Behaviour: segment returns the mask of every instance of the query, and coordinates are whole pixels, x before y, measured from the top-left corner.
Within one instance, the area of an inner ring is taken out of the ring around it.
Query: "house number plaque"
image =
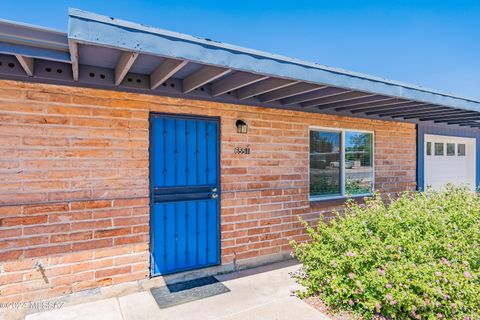
[[[234,150],[234,154],[246,154],[244,155],[250,154],[250,148],[248,147],[235,147]]]

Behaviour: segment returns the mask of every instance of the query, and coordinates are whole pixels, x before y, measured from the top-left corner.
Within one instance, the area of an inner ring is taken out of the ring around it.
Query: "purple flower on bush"
[[[379,303],[378,302],[375,306],[376,309],[379,310],[382,308],[381,304]]]
[[[390,302],[390,305],[395,305],[398,303],[396,302],[398,301],[394,300]]]
[[[438,313],[436,314],[437,318],[442,319],[444,318],[444,315],[440,313]]]
[[[392,296],[389,292],[386,296],[386,299],[390,301],[394,298]]]
[[[350,257],[355,257],[356,255],[356,253],[351,251],[349,251],[345,254]]]
[[[386,288],[392,288],[392,285],[389,283],[387,283],[386,286]]]
[[[351,272],[348,274],[349,278],[353,280],[355,276],[354,273]]]
[[[439,271],[436,271],[435,274],[435,276],[439,277],[443,274]]]
[[[386,274],[385,270],[381,269],[382,268],[377,268],[377,272],[381,275],[382,275],[382,276]]]
[[[350,299],[348,302],[350,306],[354,305],[354,301]]]
[[[467,271],[466,271],[463,273],[466,278],[471,278],[471,274]]]

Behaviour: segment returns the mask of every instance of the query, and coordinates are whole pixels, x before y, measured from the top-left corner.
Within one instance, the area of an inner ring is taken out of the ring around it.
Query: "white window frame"
[[[349,196],[345,192],[345,142],[346,132],[352,132],[367,133],[372,134],[372,192],[368,193],[351,195],[354,197],[362,197],[369,196],[373,195],[373,191],[375,188],[375,131],[357,129],[353,128],[337,128],[331,127],[313,126],[309,126],[308,137],[309,141],[308,146],[308,187],[309,201],[316,201],[338,199],[343,199]],[[341,194],[332,196],[328,195],[322,196],[311,196],[310,191],[310,173],[311,168],[310,163],[310,131],[324,131],[329,132],[340,133],[341,146],[340,147],[340,188]]]

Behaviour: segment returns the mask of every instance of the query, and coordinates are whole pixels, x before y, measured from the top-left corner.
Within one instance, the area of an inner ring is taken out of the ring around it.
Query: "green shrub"
[[[406,193],[386,205],[377,194],[362,205],[358,205],[349,200],[346,211],[328,224],[321,222],[314,228],[306,226],[311,241],[307,243],[293,243],[295,256],[303,263],[304,272],[296,278],[306,289],[303,296],[318,295],[329,306],[354,313],[368,319],[378,317],[401,319],[480,319],[480,196],[458,187],[449,186],[440,192],[429,190],[423,193]]]

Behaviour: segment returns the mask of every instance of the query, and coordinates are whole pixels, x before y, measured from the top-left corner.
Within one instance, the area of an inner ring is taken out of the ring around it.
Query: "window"
[[[457,155],[460,156],[466,156],[466,148],[465,144],[458,144],[457,147]]]
[[[318,196],[341,195],[341,187],[340,183],[341,175],[340,169],[341,157],[341,132],[317,131],[310,131],[310,195],[313,197]]]
[[[432,147],[432,143],[431,142],[427,142],[426,149],[426,155],[431,155],[432,153],[432,149],[431,151]]]
[[[324,130],[310,130],[310,197],[314,199],[318,198],[341,197],[348,195],[364,195],[373,193],[373,134],[366,132]]]
[[[453,143],[447,143],[447,149],[446,147],[447,155],[448,156],[455,156],[455,144]]]
[[[443,156],[444,154],[444,144],[442,143],[436,143],[434,144],[435,148],[435,156]]]

